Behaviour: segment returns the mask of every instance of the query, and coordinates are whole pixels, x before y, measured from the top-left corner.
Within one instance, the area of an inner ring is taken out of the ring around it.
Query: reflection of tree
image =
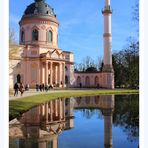
[[[137,95],[131,95],[127,96],[116,96],[115,103],[115,108],[113,116],[113,122],[115,126],[120,126],[127,135],[127,139],[132,142],[132,141],[136,141],[139,137],[139,96]]]

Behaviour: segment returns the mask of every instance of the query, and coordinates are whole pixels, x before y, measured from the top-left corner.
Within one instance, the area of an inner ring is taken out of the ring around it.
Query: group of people
[[[24,84],[20,82],[21,83],[16,82],[14,85],[14,96],[18,96],[19,90],[21,93],[21,97],[23,95],[24,91],[28,91],[29,89],[29,84],[26,84],[24,87]],[[52,85],[45,84],[47,85],[41,84],[36,84],[36,89],[37,93],[39,90],[41,92],[46,91],[47,92],[49,90],[54,88],[54,84]],[[61,86],[63,84],[61,81]]]
[[[42,84],[38,85],[40,84],[36,84],[36,89],[37,93],[39,91],[43,92],[41,91],[47,91],[53,88],[53,86],[51,85],[45,84],[47,85]]]
[[[14,85],[14,96],[18,96],[18,92],[20,91],[21,92],[21,96],[22,96],[25,90],[24,85],[23,83],[19,83],[17,81]]]

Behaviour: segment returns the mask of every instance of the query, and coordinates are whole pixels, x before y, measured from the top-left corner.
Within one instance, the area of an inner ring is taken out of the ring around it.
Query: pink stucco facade
[[[45,16],[47,17],[27,18],[22,18],[20,22],[20,44],[26,45],[25,46],[22,55],[21,67],[21,71],[23,76],[23,83],[25,84],[29,84],[30,87],[35,87],[36,84],[42,84],[47,85],[45,84],[51,85],[57,87],[63,87],[71,85],[69,80],[66,84],[65,83],[65,67],[68,67],[68,71],[67,69],[66,74],[68,78],[70,80],[70,76],[71,70],[73,63],[73,53],[64,51],[63,50],[58,48],[58,28],[59,24],[56,18],[52,16]],[[37,33],[37,39],[33,41],[33,33],[34,29]],[[48,34],[50,30],[50,40],[49,42],[49,38]]]
[[[114,77],[113,73],[97,72],[92,72],[94,73],[90,72],[91,73],[85,72],[75,72],[74,75],[75,78],[74,87],[78,87],[91,88],[114,88]]]

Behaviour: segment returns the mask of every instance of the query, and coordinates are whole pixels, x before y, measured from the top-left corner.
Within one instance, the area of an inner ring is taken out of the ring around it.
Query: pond
[[[139,95],[120,95],[116,96],[112,95],[105,96],[82,97],[72,98],[59,98],[40,105],[28,111],[21,116],[9,122],[9,147],[12,148],[138,148],[139,144]]]

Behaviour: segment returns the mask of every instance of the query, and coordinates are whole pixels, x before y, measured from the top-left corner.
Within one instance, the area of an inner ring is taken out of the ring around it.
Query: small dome
[[[52,8],[47,4],[46,4],[44,0],[35,0],[35,2],[29,5],[24,12],[24,16],[33,15],[37,15],[35,16],[39,15],[48,16],[52,16],[56,17],[55,12],[54,14],[54,9]]]

